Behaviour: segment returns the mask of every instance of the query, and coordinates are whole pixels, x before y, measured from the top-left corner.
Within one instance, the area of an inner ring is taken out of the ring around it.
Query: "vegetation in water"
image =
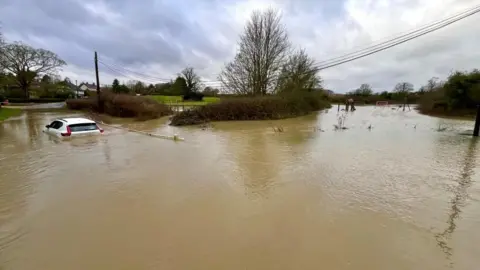
[[[210,104],[193,109],[184,111],[174,115],[171,121],[171,125],[177,126],[192,125],[200,124],[212,121],[252,120],[270,120],[281,119],[300,116],[329,107],[329,103],[324,100],[320,93],[305,93],[300,95],[296,94],[275,95],[260,97],[242,97],[223,100],[217,103]]]
[[[127,95],[128,94],[116,94],[109,91],[104,91],[100,96],[100,106],[97,97],[93,97],[82,99],[71,99],[66,101],[67,107],[74,110],[87,110],[95,112],[104,113],[113,116],[119,117],[136,118],[142,120],[153,119],[172,114],[172,110],[167,106],[147,97]]]

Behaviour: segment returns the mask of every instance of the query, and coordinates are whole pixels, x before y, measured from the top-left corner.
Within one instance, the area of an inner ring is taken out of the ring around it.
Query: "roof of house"
[[[92,89],[96,89],[96,84],[92,83],[93,84],[87,83],[82,83],[78,86],[81,87],[83,85],[85,85],[87,88]]]

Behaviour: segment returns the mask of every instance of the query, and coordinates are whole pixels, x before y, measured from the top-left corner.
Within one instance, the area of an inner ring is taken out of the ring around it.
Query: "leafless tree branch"
[[[285,28],[281,23],[281,15],[276,11],[271,9],[264,12],[255,11],[252,15],[244,30],[244,33],[240,36],[239,50],[233,61],[227,64],[219,77],[219,79],[228,92],[244,95],[263,95],[273,92],[275,88],[281,68],[286,59],[290,46],[287,32]]]
[[[5,44],[1,47],[0,54],[0,65],[2,69],[15,75],[18,85],[24,90],[26,98],[28,95],[28,88],[36,76],[44,74],[52,74],[62,66],[67,64],[66,62],[58,57],[55,53],[44,49],[35,49],[25,44],[16,42],[16,43]]]
[[[287,61],[283,66],[279,76],[276,91],[279,92],[310,91],[320,88],[322,83],[321,78],[317,75],[318,69],[314,66],[315,61],[311,58],[308,55],[303,49],[301,49],[289,56]]]

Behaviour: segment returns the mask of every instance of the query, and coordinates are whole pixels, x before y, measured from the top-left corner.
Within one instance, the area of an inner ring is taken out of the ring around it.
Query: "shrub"
[[[116,94],[109,92],[102,92],[100,99],[104,106],[104,113],[112,116],[130,118],[136,118],[144,120],[148,119],[152,119],[172,114],[172,110],[167,106],[159,103],[149,98],[140,96],[134,96],[123,94]],[[98,105],[98,100],[95,98],[87,98],[85,99],[75,99],[67,100],[67,108],[75,110],[89,110],[97,112],[100,112]]]
[[[223,100],[218,103],[214,103],[199,107],[195,109],[183,111],[173,116],[171,125],[178,126],[199,124],[211,121],[251,120],[269,120],[280,119],[305,115],[313,111],[317,111],[329,107],[329,104],[316,93],[303,93],[294,95],[293,94],[277,96],[253,97],[232,98]]]

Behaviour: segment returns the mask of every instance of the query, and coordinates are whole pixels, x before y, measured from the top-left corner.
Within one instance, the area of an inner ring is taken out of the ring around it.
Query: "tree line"
[[[422,94],[426,92],[430,92],[444,85],[445,82],[440,81],[438,77],[433,77],[429,79],[425,85],[423,85],[416,91],[413,84],[408,82],[401,82],[397,83],[391,91],[383,91],[377,94],[387,96],[386,92],[387,93],[399,93],[400,95],[404,95],[410,93],[416,92],[420,94]],[[360,87],[352,91],[348,92],[347,91],[347,95],[356,96],[366,96],[375,95],[370,84],[365,83],[360,85]]]
[[[401,103],[405,102],[412,103],[418,103],[420,111],[427,113],[444,114],[453,114],[457,115],[470,114],[480,105],[480,72],[477,68],[470,71],[453,71],[444,81],[437,77],[432,77],[415,91],[414,84],[407,82],[403,82],[397,83],[391,91],[373,92],[371,85],[365,83],[360,85],[357,89],[350,91],[345,94],[338,94],[331,97],[331,101],[336,102],[343,102],[348,98],[353,98],[360,103],[373,104],[377,101],[389,101],[393,103]]]
[[[114,79],[111,86],[109,88],[115,93],[150,95],[170,95],[175,96],[179,95],[184,96],[199,94],[207,96],[215,96],[221,93],[219,89],[209,86],[204,86],[199,75],[195,71],[193,67],[187,67],[180,72],[175,79],[165,83],[147,84],[141,81],[131,80],[125,84],[120,82],[118,79]]]

